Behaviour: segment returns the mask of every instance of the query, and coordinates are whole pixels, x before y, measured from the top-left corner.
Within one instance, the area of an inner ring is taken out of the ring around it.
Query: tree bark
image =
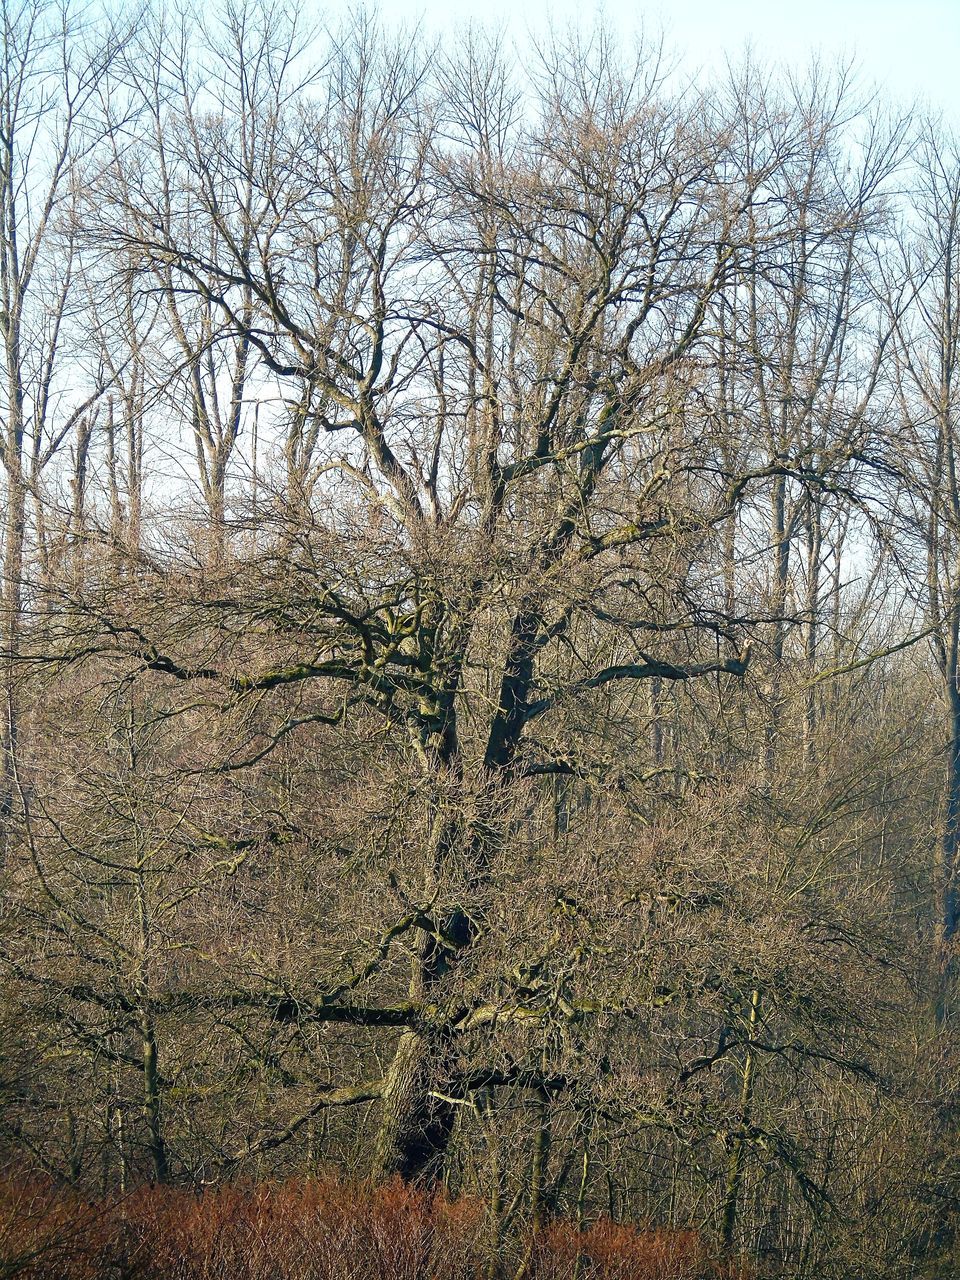
[[[153,1176],[157,1183],[166,1183],[169,1179],[169,1160],[163,1132],[161,1109],[161,1092],[155,1029],[148,1010],[144,1009],[141,1014],[140,1028],[141,1032],[143,1067],[143,1111],[147,1134],[147,1148]]]
[[[455,1119],[455,1106],[432,1091],[442,1070],[444,1047],[437,1037],[417,1029],[402,1033],[386,1078],[382,1099],[381,1120],[374,1153],[373,1172],[377,1180],[397,1175],[407,1181],[435,1184],[440,1178]]]

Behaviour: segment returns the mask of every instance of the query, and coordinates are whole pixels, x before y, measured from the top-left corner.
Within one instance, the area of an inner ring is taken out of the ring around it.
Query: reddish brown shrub
[[[569,1223],[557,1220],[540,1233],[532,1251],[530,1280],[572,1280],[578,1274],[594,1280],[719,1280],[721,1269],[725,1280],[746,1280],[739,1268],[720,1264],[697,1231],[660,1228],[645,1229],[602,1218],[586,1230],[578,1231]]]
[[[72,1192],[35,1177],[6,1175],[0,1179],[0,1277],[21,1277],[25,1280],[96,1280],[103,1275],[103,1260],[114,1248],[114,1224],[108,1208],[91,1204]]]
[[[478,1280],[486,1274],[488,1229],[483,1204],[467,1196],[452,1201],[414,1189],[398,1180],[378,1187],[326,1178],[277,1184],[231,1184],[199,1193],[166,1187],[145,1187],[114,1203],[91,1205],[75,1195],[29,1179],[0,1181],[0,1280],[19,1275],[24,1280]],[[559,1220],[543,1230],[530,1242],[528,1280],[719,1280],[746,1280],[739,1268],[720,1268],[697,1232],[638,1228],[602,1219],[583,1232]],[[511,1276],[516,1261],[504,1265]]]
[[[378,1188],[328,1179],[275,1185],[223,1187],[198,1196],[165,1188],[141,1191],[120,1206],[126,1267],[139,1280],[433,1280],[471,1280],[481,1272],[482,1210],[467,1201],[451,1203],[441,1197],[427,1195],[397,1181]]]

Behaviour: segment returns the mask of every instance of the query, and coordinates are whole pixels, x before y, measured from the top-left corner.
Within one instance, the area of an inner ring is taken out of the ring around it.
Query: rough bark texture
[[[406,1180],[430,1183],[438,1181],[443,1171],[443,1162],[453,1129],[456,1108],[434,1092],[441,1089],[437,1060],[442,1058],[442,1049],[433,1038],[418,1031],[413,1030],[402,1033],[387,1076],[382,1097],[382,1110],[373,1163],[374,1177],[378,1179],[398,1175]]]

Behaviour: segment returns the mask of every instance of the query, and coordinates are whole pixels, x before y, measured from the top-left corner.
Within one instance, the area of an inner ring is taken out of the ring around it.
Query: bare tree
[[[676,87],[654,47],[624,59],[606,34],[545,44],[520,75],[499,43],[475,34],[444,55],[360,20],[321,42],[287,13],[238,5],[200,20],[143,19],[111,65],[102,136],[86,155],[61,232],[95,396],[25,477],[46,559],[33,566],[24,516],[18,635],[10,654],[26,716],[13,754],[9,923],[0,945],[6,995],[23,1022],[10,1141],[80,1178],[279,1176],[332,1161],[353,1171],[436,1182],[489,1198],[492,1241],[558,1211],[709,1224],[727,1250],[775,1248],[800,1271],[886,1230],[883,1258],[916,1256],[894,1237],[895,1127],[927,1123],[916,1054],[922,895],[930,705],[909,619],[892,617],[879,547],[894,505],[890,400],[911,408],[913,466],[941,493],[911,371],[920,368],[922,310],[905,314],[936,278],[907,255],[897,295],[888,236],[905,126],[857,104],[843,75],[767,82],[751,67],[708,94]],[[42,1087],[29,1072],[60,1034],[71,1055]],[[947,635],[949,578],[940,577],[935,630]],[[919,1206],[919,1156],[902,1182]]]
[[[936,1001],[938,1022],[949,1018],[955,969],[955,938],[960,920],[960,900],[957,888],[957,855],[960,837],[960,625],[956,606],[959,500],[956,476],[955,390],[958,328],[958,232],[960,225],[960,168],[952,139],[926,127],[915,154],[918,178],[916,225],[905,229],[896,274],[891,268],[890,297],[899,319],[895,385],[901,426],[893,439],[895,466],[905,482],[900,496],[910,590],[923,611],[940,677],[947,716],[942,824],[936,889],[938,983]]]
[[[3,142],[0,176],[0,313],[3,343],[3,462],[6,484],[3,566],[3,646],[5,664],[0,811],[9,817],[12,801],[11,761],[15,751],[17,715],[10,663],[17,650],[25,577],[28,490],[37,491],[42,471],[89,409],[98,389],[63,409],[62,367],[75,265],[73,242],[66,213],[77,165],[97,136],[87,127],[99,84],[112,55],[114,38],[93,27],[81,37],[76,17],[68,7],[31,1],[3,6],[0,126]],[[43,548],[42,508],[38,507],[38,541]]]

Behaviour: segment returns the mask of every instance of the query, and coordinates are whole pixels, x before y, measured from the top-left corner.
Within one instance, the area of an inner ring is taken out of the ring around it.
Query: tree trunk
[[[740,1106],[740,1133],[733,1140],[728,1163],[724,1203],[721,1218],[721,1240],[724,1251],[729,1253],[735,1237],[738,1206],[744,1177],[744,1139],[742,1131],[747,1129],[751,1121],[752,1104],[755,1073],[755,1057],[752,1046],[748,1046],[743,1067]],[[747,1023],[749,1037],[754,1038],[759,1021],[761,995],[759,990],[753,989]]]
[[[783,666],[786,632],[785,613],[789,582],[790,542],[786,513],[786,484],[782,475],[774,478],[771,502],[770,522],[773,553],[773,577],[771,595],[772,628],[769,687],[770,706],[766,729],[765,752],[765,766],[768,779],[772,776],[775,763],[777,741],[781,730]]]
[[[381,1119],[374,1154],[372,1175],[378,1180],[397,1175],[406,1180],[432,1185],[439,1181],[455,1118],[455,1106],[433,1092],[443,1074],[444,1047],[436,1038],[418,1030],[409,1030],[402,1033],[388,1073],[382,1097]]]
[[[380,1124],[374,1151],[372,1175],[377,1181],[397,1174],[405,1180],[433,1185],[442,1178],[444,1157],[454,1128],[455,1106],[433,1091],[445,1092],[449,1046],[441,1029],[412,1027],[402,1032],[383,1087]],[[474,930],[462,910],[444,924],[444,933],[454,946],[447,946],[436,937],[425,935],[413,961],[410,992],[413,999],[424,1002],[456,961],[456,945],[467,946]],[[474,843],[476,836],[464,833],[461,816],[446,809],[446,801],[437,798],[428,841],[426,888],[430,894],[447,858],[466,839]],[[436,723],[433,743],[423,745],[422,755],[426,766],[436,777],[444,773],[459,776],[455,725],[450,706]]]
[[[143,1111],[147,1132],[147,1146],[153,1176],[157,1183],[166,1183],[169,1179],[169,1167],[167,1151],[163,1133],[161,1113],[161,1098],[157,1046],[154,1027],[148,1010],[144,1009],[141,1016],[141,1029],[143,1069]]]
[[[23,472],[23,391],[21,379],[19,331],[18,322],[8,315],[6,326],[6,346],[8,418],[3,460],[6,476],[6,508],[4,525],[2,646],[3,650],[3,706],[0,710],[2,729],[0,733],[0,822],[6,827],[13,812],[14,786],[14,761],[17,742],[17,712],[14,667],[19,638],[22,604],[22,587],[26,508]],[[6,835],[0,846],[0,859],[5,859]]]
[[[938,1025],[944,1025],[949,1019],[952,1002],[952,989],[955,981],[957,935],[960,924],[960,895],[957,883],[957,866],[960,849],[960,680],[956,674],[949,681],[948,695],[950,715],[950,730],[945,773],[945,816],[940,848],[937,891],[938,946],[937,965],[938,974],[935,1013]]]

